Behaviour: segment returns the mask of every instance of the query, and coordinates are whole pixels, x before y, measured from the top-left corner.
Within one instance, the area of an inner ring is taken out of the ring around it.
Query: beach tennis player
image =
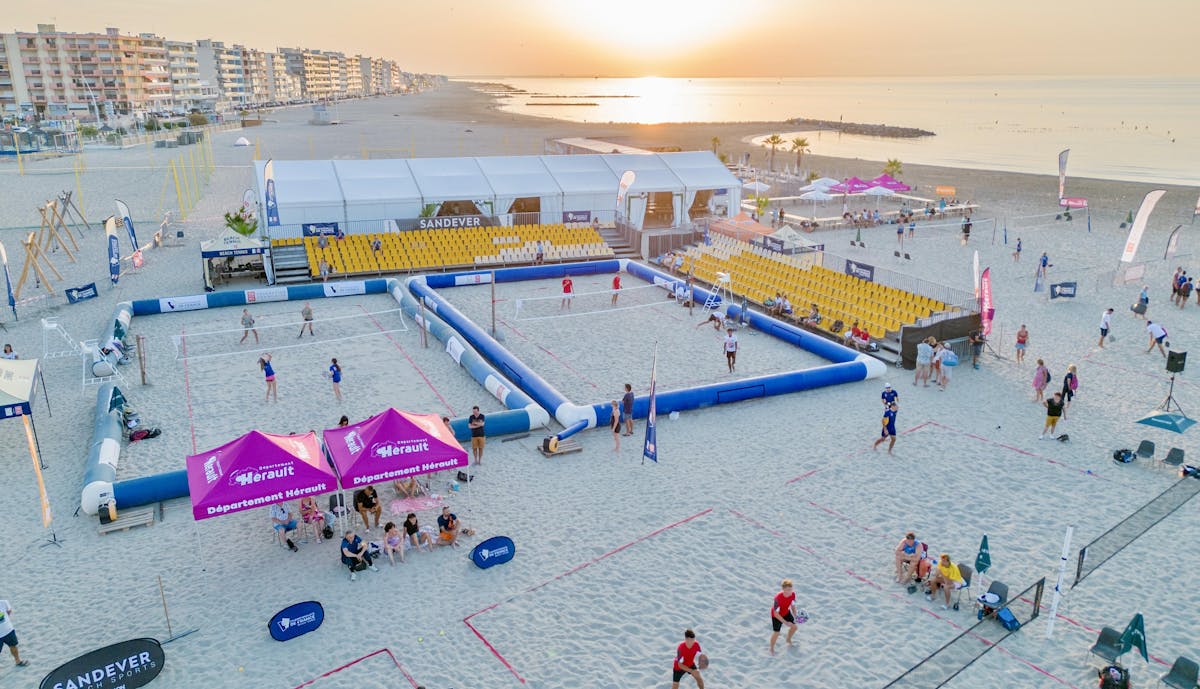
[[[769,649],[770,654],[774,656],[776,643],[783,626],[788,626],[788,632],[785,640],[788,645],[792,645],[792,639],[797,629],[793,613],[793,608],[796,597],[793,591],[793,583],[791,579],[784,579],[781,584],[781,591],[775,595],[772,606],[771,617],[773,632],[770,638]]]
[[[690,674],[695,680],[698,689],[704,689],[704,684],[699,665],[702,661],[706,663],[694,631],[688,628],[684,634],[685,638],[683,642],[679,644],[673,666],[673,676],[672,689],[678,689],[681,678],[686,674]]]

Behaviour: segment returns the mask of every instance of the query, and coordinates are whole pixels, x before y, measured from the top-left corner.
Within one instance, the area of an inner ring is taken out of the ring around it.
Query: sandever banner
[[[158,640],[148,638],[137,638],[100,648],[78,657],[60,666],[48,674],[39,685],[39,689],[135,689],[145,686],[156,678],[162,670],[165,662],[164,652]]]

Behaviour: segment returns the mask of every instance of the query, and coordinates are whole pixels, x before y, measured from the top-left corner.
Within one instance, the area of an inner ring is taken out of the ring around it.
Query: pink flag
[[[980,279],[981,319],[984,336],[991,334],[994,311],[990,278],[990,267],[983,271]]]

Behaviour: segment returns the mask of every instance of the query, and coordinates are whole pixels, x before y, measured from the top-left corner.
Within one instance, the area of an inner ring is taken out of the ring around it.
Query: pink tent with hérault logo
[[[460,468],[468,466],[468,456],[451,431],[437,414],[418,414],[390,408],[359,423],[323,431],[325,443],[340,478],[342,489],[349,490],[424,474]]]
[[[828,189],[828,193],[847,194],[856,194],[861,193],[873,186],[857,177],[852,177],[845,180],[841,183],[833,186]]]
[[[235,512],[332,492],[337,489],[336,477],[321,448],[315,432],[293,435],[276,435],[255,430],[215,449],[186,458],[186,469],[194,518],[198,520]]]
[[[885,173],[869,181],[869,185],[883,187],[895,192],[903,192],[910,191],[911,187],[897,180]]]

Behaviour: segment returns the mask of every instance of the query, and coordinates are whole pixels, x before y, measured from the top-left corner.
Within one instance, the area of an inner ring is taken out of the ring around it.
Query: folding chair
[[[1174,689],[1194,689],[1200,679],[1200,667],[1196,662],[1181,656],[1176,659],[1169,672],[1160,678],[1160,682]]]
[[[1155,445],[1152,441],[1146,440],[1142,440],[1139,445],[1136,451],[1137,456],[1143,458],[1152,458],[1155,452]]]
[[[994,594],[998,598],[997,602],[984,604],[981,600],[977,599],[975,605],[979,609],[977,615],[978,619],[994,616],[999,609],[1005,606],[1008,601],[1008,596],[1009,590],[1007,585],[999,581],[993,581],[985,594]]]
[[[1165,466],[1177,468],[1181,466],[1184,460],[1184,451],[1179,448],[1171,448],[1163,459],[1162,461]]]
[[[1122,651],[1120,640],[1121,632],[1109,627],[1103,627],[1094,645],[1089,650],[1089,654],[1097,656],[1111,663],[1115,663],[1117,658],[1121,655]]]
[[[973,567],[962,563],[958,564],[959,573],[963,580],[963,584],[956,589],[956,596],[952,607],[955,611],[960,609],[960,603],[963,593],[969,591],[971,586],[974,573]]]

